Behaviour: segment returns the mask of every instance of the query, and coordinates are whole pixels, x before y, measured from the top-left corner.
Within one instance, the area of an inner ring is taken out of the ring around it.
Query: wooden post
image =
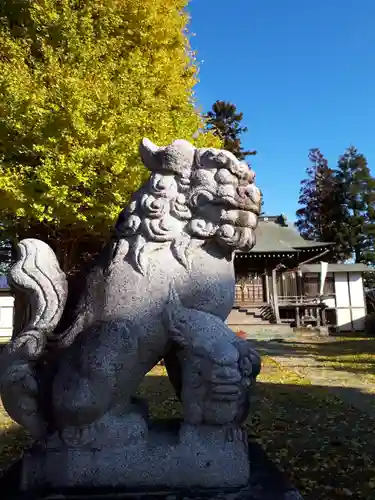
[[[320,327],[320,322],[321,324],[320,318],[320,314],[321,308],[319,307],[317,307],[316,310],[317,327]]]
[[[322,324],[325,328],[327,324],[326,315],[326,309],[324,308],[322,308]]]
[[[303,300],[304,292],[303,278],[302,275],[301,277],[299,272],[298,269],[296,273],[297,275],[297,294],[299,297],[299,298]]]
[[[300,308],[298,304],[296,307],[296,327],[299,328],[300,328],[301,324],[300,319]]]
[[[269,304],[270,300],[269,280],[268,271],[266,268],[264,274],[265,282],[266,300],[267,304]]]
[[[279,324],[281,323],[280,318],[279,306],[278,301],[277,283],[276,280],[276,269],[275,267],[272,271],[272,287],[274,306],[274,311],[276,319],[276,323]]]

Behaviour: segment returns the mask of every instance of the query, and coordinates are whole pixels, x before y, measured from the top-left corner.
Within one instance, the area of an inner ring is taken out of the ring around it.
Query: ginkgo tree
[[[95,244],[105,239],[115,218],[132,193],[148,175],[139,159],[138,145],[141,137],[147,137],[158,144],[166,144],[177,138],[188,139],[202,146],[220,146],[219,140],[210,134],[196,134],[203,128],[202,119],[195,106],[193,89],[197,81],[197,64],[188,42],[186,0],[2,0],[0,7],[0,220],[4,238],[40,237],[52,245],[58,255],[65,270],[71,269],[82,250],[93,253]]]

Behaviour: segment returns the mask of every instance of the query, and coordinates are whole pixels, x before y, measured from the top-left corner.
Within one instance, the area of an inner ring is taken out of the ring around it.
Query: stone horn
[[[143,162],[146,167],[151,171],[157,169],[160,165],[157,154],[162,148],[160,148],[153,143],[148,138],[143,138],[140,144],[139,149],[140,155]]]

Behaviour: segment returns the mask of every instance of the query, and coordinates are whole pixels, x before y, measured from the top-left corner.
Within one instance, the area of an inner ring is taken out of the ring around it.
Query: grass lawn
[[[311,385],[308,380],[287,370],[268,358],[263,358],[264,362],[253,413],[248,422],[249,433],[260,441],[269,454],[290,477],[293,484],[297,486],[306,500],[331,500],[349,498],[375,500],[375,462],[374,429],[375,421],[367,415],[354,408],[347,405],[327,392],[326,388]]]
[[[1,471],[11,464],[13,460],[20,456],[24,448],[30,440],[26,432],[11,420],[5,411],[0,400],[0,471]]]
[[[279,464],[307,500],[331,500],[347,498],[366,500],[375,500],[375,470],[374,421],[368,416],[336,399],[327,393],[326,389],[311,385],[308,380],[286,370],[266,356],[263,360],[263,368],[255,394],[251,416],[246,424],[250,435],[264,446],[271,458]],[[176,416],[181,414],[181,407],[174,395],[163,368],[158,366],[146,377],[140,392],[149,400],[151,414],[156,417]],[[3,434],[0,439],[0,466],[4,467],[19,454],[27,439],[24,433],[20,432],[0,410],[0,422],[3,429]]]
[[[321,362],[326,366],[337,370],[355,374],[360,380],[367,381],[371,384],[375,384],[375,338],[349,338],[343,337],[337,341],[309,344],[308,349],[309,353],[315,355],[317,360]]]

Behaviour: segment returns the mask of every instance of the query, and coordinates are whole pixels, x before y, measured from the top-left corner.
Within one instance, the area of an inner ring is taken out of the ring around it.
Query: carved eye
[[[228,170],[224,168],[222,168],[216,173],[215,178],[216,182],[220,184],[227,184],[238,185],[238,179]]]

